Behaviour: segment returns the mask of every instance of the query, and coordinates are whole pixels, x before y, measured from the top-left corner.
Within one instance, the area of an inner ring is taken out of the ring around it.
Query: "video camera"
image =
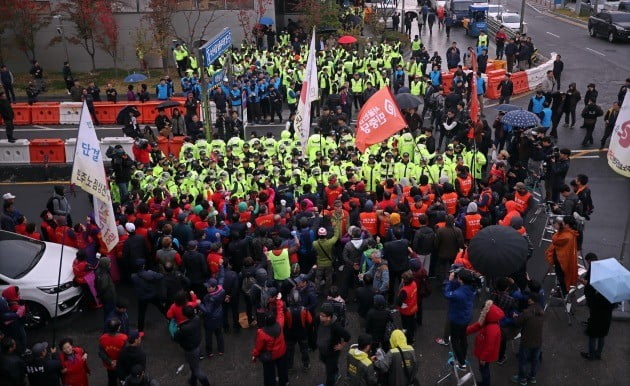
[[[484,280],[483,276],[478,273],[458,265],[452,264],[449,273],[454,273],[456,278],[461,279],[464,284],[469,285],[476,289],[482,288],[484,284]]]

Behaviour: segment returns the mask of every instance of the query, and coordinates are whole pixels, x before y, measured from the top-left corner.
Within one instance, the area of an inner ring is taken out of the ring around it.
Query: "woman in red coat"
[[[503,311],[499,307],[495,306],[491,300],[487,300],[482,310],[478,321],[468,326],[467,331],[467,335],[478,333],[475,340],[474,355],[478,358],[480,366],[481,380],[477,385],[484,386],[490,386],[490,363],[498,361],[501,339],[501,330],[498,322],[505,316]]]
[[[61,351],[60,355],[60,359],[62,367],[62,384],[65,386],[88,386],[88,376],[90,373],[87,363],[87,355],[82,348],[73,346],[73,342],[71,338],[65,338],[60,341],[59,346]]]
[[[282,297],[278,293],[278,297],[270,301],[269,308],[273,309],[275,305],[275,318],[274,311],[267,311],[265,315],[264,327],[261,326],[257,331],[254,349],[252,351],[252,363],[260,358],[263,363],[264,386],[285,386],[288,382],[288,370],[286,360],[286,345],[283,333],[284,319],[284,310],[283,302],[278,298]],[[278,382],[276,382],[276,369],[278,373]]]

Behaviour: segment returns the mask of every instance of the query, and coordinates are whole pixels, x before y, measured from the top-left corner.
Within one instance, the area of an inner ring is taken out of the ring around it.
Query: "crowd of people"
[[[506,341],[521,332],[521,343],[516,384],[535,383],[542,342],[544,297],[540,283],[529,278],[524,268],[505,278],[493,278],[490,298],[476,323],[472,323],[478,275],[467,257],[467,245],[482,228],[497,224],[515,229],[529,241],[524,223],[545,199],[558,216],[546,259],[555,272],[564,295],[578,283],[577,264],[585,223],[594,210],[587,175],[569,176],[571,150],[554,146],[545,118],[550,93],[552,100],[561,82],[555,71],[530,104],[530,110],[543,118],[541,127],[509,127],[501,122],[502,113],[491,123],[468,115],[472,76],[465,71],[456,43],[448,50],[447,68],[457,68],[451,92],[445,96],[440,75],[442,60],[436,51],[432,57],[414,38],[411,60],[404,60],[400,42],[369,45],[359,52],[321,37],[318,46],[318,81],[322,98],[315,105],[313,120],[317,122],[304,153],[292,122],[303,77],[308,38],[296,24],[270,39],[230,50],[232,82],[227,79],[210,93],[220,114],[209,142],[196,112],[201,89],[196,87],[198,70],[180,45],[175,48],[182,92],[188,98],[184,112],[155,118],[159,134],[187,135],[179,156],[159,152],[151,144],[152,128],[141,132],[132,111],[125,129],[137,138],[131,158],[120,145],[107,151],[112,167],[108,170],[119,239],[118,245],[108,253],[93,217],[75,223],[64,186],[56,186],[42,213],[39,228],[17,210],[14,194],[3,195],[2,229],[37,239],[74,246],[78,251],[73,265],[75,284],[84,288],[85,307],[102,309],[104,327],[97,354],[107,372],[108,384],[156,384],[145,372],[147,357],[142,348],[146,311],[151,304],[162,314],[172,339],[181,347],[190,370],[189,384],[210,384],[199,360],[222,355],[230,348],[223,333],[250,327],[257,328],[250,359],[262,363],[264,385],[287,385],[298,345],[302,370],[308,372],[316,358],[325,368],[325,385],[334,385],[343,374],[350,384],[417,385],[420,367],[413,346],[423,319],[423,299],[440,283],[449,308],[444,334],[434,342],[453,348],[455,366],[467,372],[467,334],[477,334],[474,352],[483,384],[490,385],[490,362],[504,363]],[[8,287],[0,301],[1,332],[0,375],[11,385],[23,385],[27,375],[31,385],[88,385],[87,354],[69,338],[60,340],[58,350],[44,342],[32,344],[26,363],[22,356],[28,348],[18,287]],[[363,154],[355,148],[351,118],[377,89],[386,86],[424,98],[424,108],[402,110],[409,126],[383,143],[372,145]],[[289,106],[289,120],[278,139],[270,133],[244,135],[242,116],[243,92],[252,124],[283,119],[283,103]],[[119,282],[134,287],[137,305],[135,329],[127,312],[129,301],[116,293]],[[601,357],[607,321],[593,332],[587,360]],[[590,108],[597,98],[590,85],[584,124],[590,136],[600,110]],[[84,88],[69,77],[68,90],[76,99],[101,93],[93,83]],[[177,88],[165,77],[156,88],[157,99],[169,99]],[[357,337],[349,327],[349,308],[357,310],[361,332]],[[613,309],[595,291],[588,294],[597,311]],[[508,75],[500,91],[507,104],[511,95]],[[580,100],[574,84],[561,100]],[[606,114],[606,124],[615,119],[621,101]],[[227,64],[225,55],[209,69],[209,73]],[[131,91],[127,98],[150,98],[145,86],[140,96]],[[339,371],[340,356],[346,355],[347,371]],[[108,85],[107,99],[118,97]]]

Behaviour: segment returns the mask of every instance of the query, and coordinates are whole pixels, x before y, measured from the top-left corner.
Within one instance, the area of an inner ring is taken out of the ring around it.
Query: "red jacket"
[[[501,340],[501,330],[498,322],[505,316],[503,311],[498,307],[491,303],[482,324],[478,321],[472,324],[467,327],[467,334],[473,334],[478,332],[475,341],[474,354],[479,360],[487,362],[494,362],[498,360]],[[481,311],[483,313],[487,306]]]
[[[276,308],[276,322],[273,326],[260,328],[258,329],[256,334],[255,345],[252,351],[252,356],[257,359],[264,351],[270,351],[272,359],[277,359],[283,356],[286,352],[286,345],[283,332],[284,320],[283,302],[280,300],[275,300]]]
[[[122,333],[117,333],[113,335],[107,334],[103,334],[99,339],[99,343],[100,347],[106,354],[110,361],[118,360],[120,352],[125,345],[127,341],[127,335]],[[108,370],[113,370],[116,368],[107,362],[103,361],[104,367]]]
[[[62,376],[62,384],[69,386],[88,386],[88,375],[90,372],[87,363],[83,358],[84,352],[82,348],[77,347],[73,347],[74,354],[72,359],[63,352],[60,353],[60,359],[62,367],[67,370]]]
[[[135,145],[134,145],[132,149],[133,154],[136,161],[141,163],[146,164],[150,163],[151,159],[150,152],[151,154],[152,148],[149,144],[146,148],[142,149]]]

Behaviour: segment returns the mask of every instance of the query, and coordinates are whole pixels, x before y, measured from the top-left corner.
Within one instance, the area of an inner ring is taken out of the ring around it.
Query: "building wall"
[[[115,17],[119,24],[120,30],[119,34],[122,48],[118,60],[119,68],[123,70],[131,70],[140,68],[135,53],[135,49],[131,35],[134,30],[140,25],[148,25],[141,20],[145,13],[116,13]],[[57,35],[57,20],[52,20],[51,24],[37,33],[36,50],[37,59],[46,71],[61,71],[65,57],[64,45],[59,43],[49,47],[49,41]],[[243,29],[238,22],[238,10],[216,10],[214,14],[214,20],[208,28],[204,37],[207,41],[227,26],[232,29],[233,44],[238,46],[244,37]],[[15,47],[10,30],[3,36],[2,49],[6,63],[13,72],[24,72],[30,70],[30,63],[28,63],[25,55]],[[91,70],[91,58],[82,46],[68,43],[68,54],[71,65],[74,71],[82,72]],[[107,53],[97,48],[95,58],[97,68],[113,68],[113,60]],[[187,27],[185,19],[182,13],[177,13],[174,18],[174,25],[177,31],[186,31]],[[158,55],[147,55],[150,67],[161,68],[161,61]],[[70,35],[73,27],[71,21],[63,19],[63,25],[66,35]],[[202,10],[200,25],[204,25],[211,12]],[[265,15],[275,18],[275,11],[272,3]],[[255,23],[255,16],[253,10],[251,14],[251,23]]]

